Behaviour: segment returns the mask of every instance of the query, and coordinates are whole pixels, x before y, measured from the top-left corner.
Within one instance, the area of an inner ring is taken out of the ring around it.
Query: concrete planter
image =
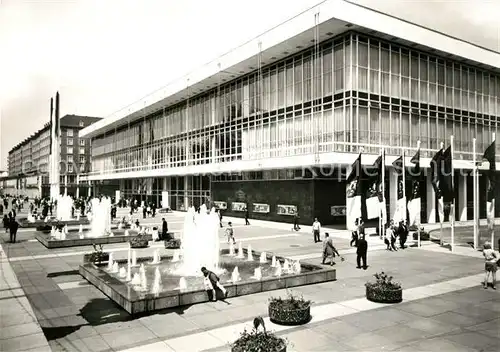
[[[261,347],[265,348],[264,351],[269,352],[285,352],[287,351],[287,347],[286,344],[284,344],[278,348],[272,349],[267,348],[264,346]],[[240,347],[232,347],[231,350],[231,352],[246,352],[247,350],[247,349]]]
[[[137,249],[140,248],[147,248],[149,245],[149,236],[138,235],[130,239],[130,244],[131,248]]]
[[[402,295],[403,289],[401,288],[397,289],[380,286],[374,285],[366,285],[366,298],[370,301],[378,303],[398,303],[402,302]]]
[[[311,318],[310,309],[310,304],[303,308],[291,309],[286,308],[283,304],[271,302],[268,307],[268,312],[270,321],[276,324],[283,325],[293,326],[294,325],[301,325],[305,324],[309,322]],[[283,300],[284,303],[288,300]]]
[[[181,246],[181,240],[179,239],[173,239],[164,241],[165,247],[167,249],[179,249]]]

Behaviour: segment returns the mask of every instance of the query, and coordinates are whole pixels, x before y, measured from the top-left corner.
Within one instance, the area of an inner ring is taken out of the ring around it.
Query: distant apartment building
[[[48,196],[50,192],[49,175],[49,163],[51,143],[50,134],[50,123],[46,123],[44,127],[11,149],[8,156],[8,175],[4,183],[5,187],[4,192],[12,194],[22,194],[30,197],[41,196]],[[86,184],[78,184],[78,174],[89,172],[91,163],[90,140],[86,138],[79,138],[79,131],[101,119],[97,117],[71,115],[65,115],[60,120],[61,131],[60,142],[60,174],[61,194],[65,193],[76,196],[80,194],[87,195]]]

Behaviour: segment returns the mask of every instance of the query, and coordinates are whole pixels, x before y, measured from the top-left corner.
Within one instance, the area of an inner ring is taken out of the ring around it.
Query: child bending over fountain
[[[209,299],[211,299],[214,301],[218,300],[217,299],[216,292],[216,288],[220,289],[222,293],[223,293],[225,298],[227,297],[227,292],[223,285],[220,283],[220,279],[219,278],[216,274],[202,266],[201,271],[204,274],[205,288],[209,297]],[[212,294],[212,298],[210,297]]]

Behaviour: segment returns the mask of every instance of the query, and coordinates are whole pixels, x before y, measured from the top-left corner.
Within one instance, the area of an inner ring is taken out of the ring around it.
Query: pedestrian
[[[3,225],[6,233],[8,232],[9,226],[9,222],[10,220],[7,214],[5,214],[3,218]]]
[[[228,222],[228,227],[226,228],[226,232],[228,244],[229,244],[232,239],[234,245],[235,244],[236,244],[234,236],[234,230],[232,226],[232,222]]]
[[[484,245],[483,254],[485,261],[485,276],[483,284],[484,289],[487,289],[488,285],[488,280],[491,272],[492,280],[492,288],[496,291],[496,276],[497,268],[498,264],[497,263],[499,260],[498,256],[492,248],[491,244],[487,241]]]
[[[298,212],[299,211],[295,212],[293,222],[294,220],[293,225],[293,230],[298,231],[300,230],[300,227],[298,223],[300,217]]]
[[[15,243],[16,242],[16,238],[18,227],[19,229],[19,224],[15,219],[11,219],[9,222],[9,226],[10,240],[11,243]]]
[[[391,250],[396,251],[397,251],[396,245],[395,245],[397,238],[397,236],[394,225],[390,228],[392,228],[392,230],[390,234],[391,235],[390,240],[390,242]]]
[[[331,266],[335,265],[334,259],[336,255],[340,257],[340,255],[337,250],[333,244],[332,238],[329,237],[329,233],[325,233],[325,238],[323,242],[323,257],[322,264],[325,264],[326,259],[329,258],[330,260],[330,264]],[[345,258],[341,257],[342,261],[345,260],[343,259]]]
[[[401,249],[405,249],[405,243],[406,243],[409,231],[408,227],[406,224],[406,220],[400,222],[398,234],[399,234],[399,240]]]
[[[320,237],[321,224],[320,223],[316,217],[312,225],[313,238],[315,243],[320,242],[321,242]]]
[[[248,221],[249,217],[249,215],[248,204],[245,209],[245,225],[250,225],[249,220]]]
[[[152,217],[154,218],[156,215],[156,206],[154,202],[152,205]]]
[[[356,218],[355,223],[356,230],[352,231],[351,236],[350,246],[352,247],[353,245],[356,246],[357,246],[357,242],[359,237],[358,231],[359,227],[359,219],[357,219]]]
[[[168,240],[170,239],[168,235],[168,224],[165,219],[166,218],[162,218],[162,231],[160,239],[164,240]]]
[[[367,259],[367,254],[368,244],[365,238],[365,235],[361,235],[358,241],[356,253],[357,255],[357,268],[360,269],[361,267],[361,262],[362,260],[363,264],[362,268],[366,270],[367,268],[367,263],[366,265]]]
[[[143,213],[143,219],[146,219],[147,215],[147,208],[145,205],[142,207]]]
[[[216,289],[217,287],[223,294],[225,299],[226,297],[227,299],[227,291],[221,283],[219,277],[213,272],[207,269],[205,268],[207,267],[203,267],[202,266],[201,271],[203,273],[204,277],[205,290],[206,290],[210,300],[216,301],[217,300]]]
[[[391,223],[387,228],[385,231],[384,239],[384,243],[387,245],[386,250],[391,250],[391,239],[393,235],[392,222]]]
[[[222,213],[222,209],[220,209],[218,210],[219,220],[220,228],[223,228],[222,219],[223,217]]]

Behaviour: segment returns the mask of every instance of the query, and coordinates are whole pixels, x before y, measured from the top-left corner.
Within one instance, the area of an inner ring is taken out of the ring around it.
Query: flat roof
[[[354,30],[418,50],[435,53],[436,55],[494,72],[500,72],[500,53],[476,45],[377,11],[363,6],[341,0],[327,0],[318,4],[236,48],[185,76],[169,84],[165,87],[85,128],[80,131],[80,137],[94,137],[104,132],[124,125],[184,100],[217,87],[220,83],[231,81],[256,70],[260,46],[262,62],[264,66],[283,59],[312,46],[312,41],[315,37],[314,32],[314,17],[319,11],[319,20],[318,29],[320,42],[336,36],[350,30]]]

